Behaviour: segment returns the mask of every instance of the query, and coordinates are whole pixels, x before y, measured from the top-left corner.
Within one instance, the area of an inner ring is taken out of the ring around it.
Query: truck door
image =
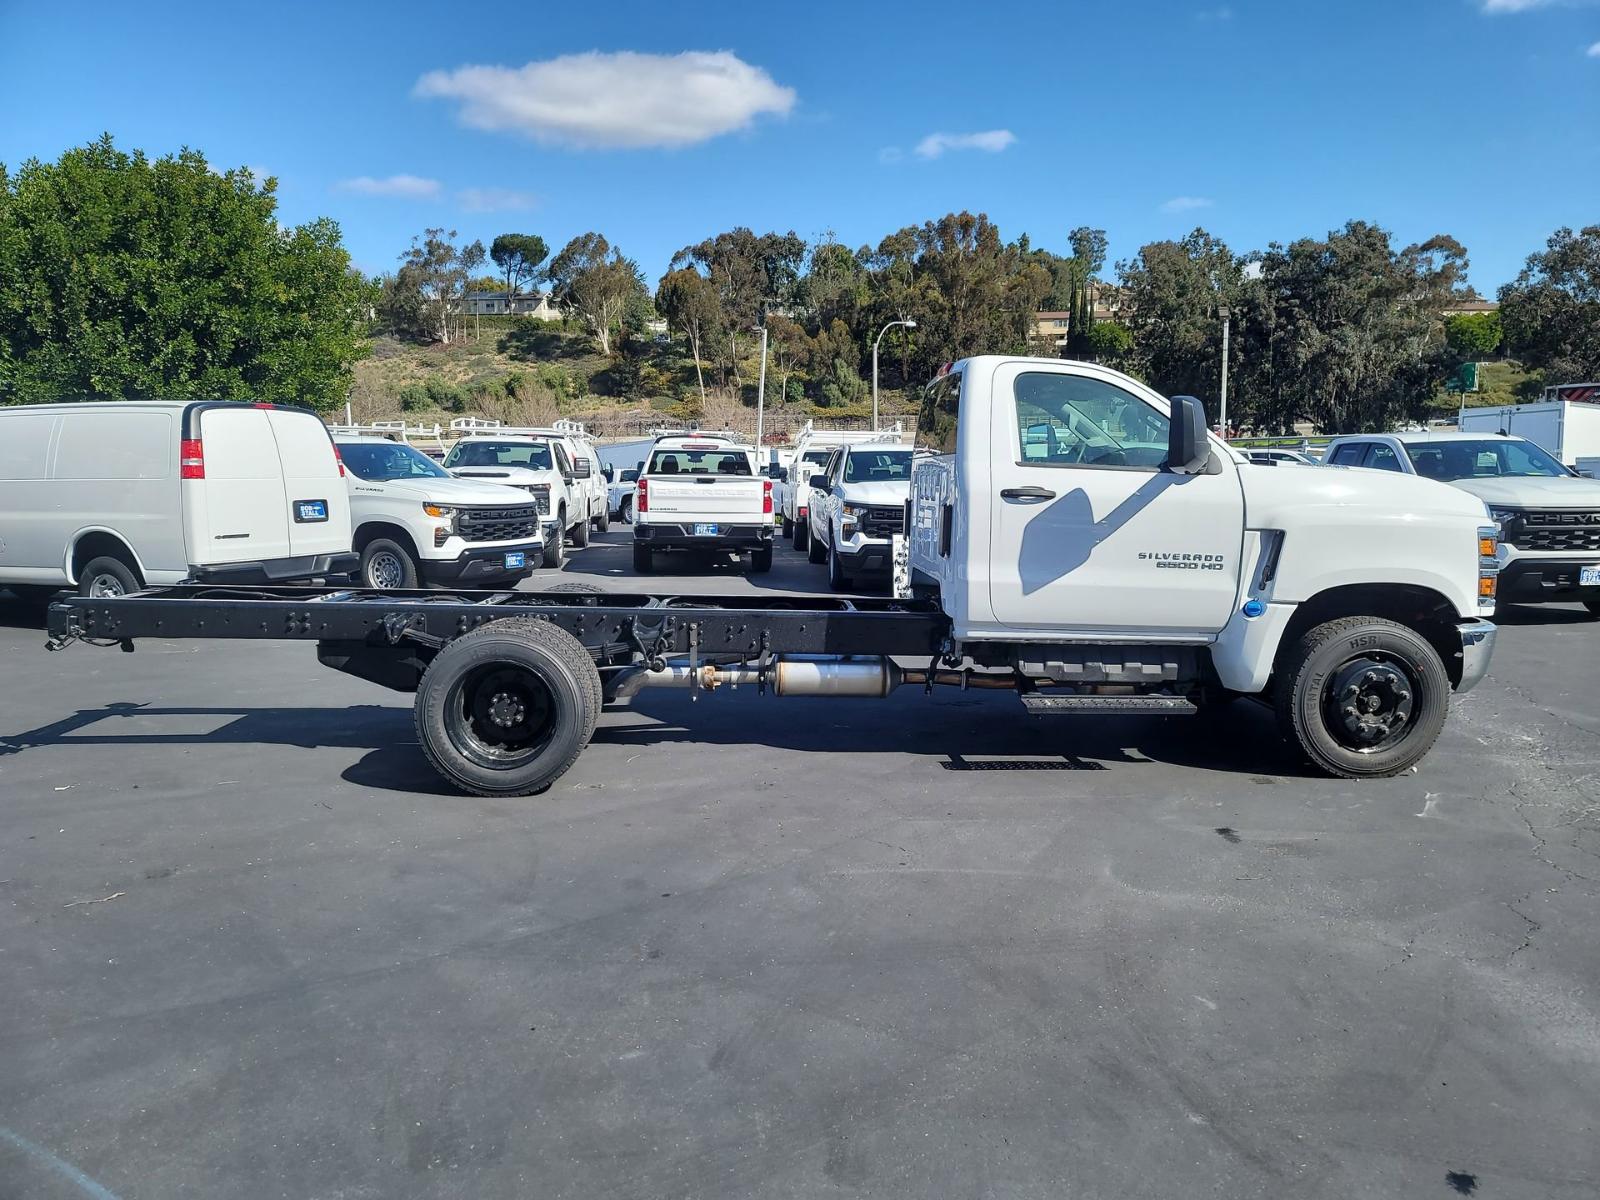
[[[1235,463],[1221,451],[1213,454],[1212,474],[1183,475],[1165,471],[1168,419],[1153,393],[1137,394],[1118,375],[1083,366],[1002,363],[996,368],[991,409],[990,599],[996,621],[1007,627],[1051,632],[1213,634],[1229,620],[1237,595],[1244,522],[1242,490]]]
[[[203,475],[184,479],[187,540],[195,565],[269,561],[289,557],[289,507],[277,447],[266,411],[242,404],[202,408],[198,423]]]

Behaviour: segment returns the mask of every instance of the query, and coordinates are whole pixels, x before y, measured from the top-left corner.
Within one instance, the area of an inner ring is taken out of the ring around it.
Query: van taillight
[[[336,443],[331,443],[339,475],[342,479],[346,474],[345,467],[342,461],[342,456],[339,451]]]
[[[773,494],[772,481],[769,479],[763,481],[763,515],[770,515],[774,512],[773,503]]]
[[[182,439],[180,445],[180,478],[185,479],[205,479],[205,472],[202,442],[198,439]]]
[[[648,481],[641,478],[636,482],[636,512],[642,513],[648,511]]]

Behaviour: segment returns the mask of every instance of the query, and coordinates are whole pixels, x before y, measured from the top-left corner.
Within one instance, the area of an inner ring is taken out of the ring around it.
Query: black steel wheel
[[[424,754],[443,777],[464,791],[487,796],[526,795],[547,788],[571,766],[592,736],[601,701],[601,684],[592,657],[574,637],[550,623],[526,617],[494,621],[443,646],[422,677],[415,703],[416,728]]]
[[[1323,771],[1350,779],[1398,775],[1420,761],[1437,739],[1447,714],[1451,682],[1435,647],[1415,630],[1381,618],[1358,616],[1328,622],[1307,632],[1280,663],[1277,709],[1282,731]]]

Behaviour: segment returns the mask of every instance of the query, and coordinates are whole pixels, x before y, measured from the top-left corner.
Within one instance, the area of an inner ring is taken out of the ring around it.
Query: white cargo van
[[[243,583],[323,578],[352,571],[350,509],[342,467],[325,425],[307,409],[231,402],[122,401],[0,408],[0,585],[26,596],[73,586],[86,595],[117,595],[146,586],[193,580]]]

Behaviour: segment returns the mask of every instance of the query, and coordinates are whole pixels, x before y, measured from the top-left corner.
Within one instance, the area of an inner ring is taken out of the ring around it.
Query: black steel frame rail
[[[605,662],[688,653],[692,642],[698,654],[753,658],[782,653],[930,656],[938,652],[949,634],[948,617],[933,603],[912,600],[782,596],[732,597],[574,592],[480,592],[388,591],[336,588],[175,585],[113,598],[65,597],[50,606],[48,625],[52,648],[79,639],[131,642],[140,638],[335,641],[380,646],[408,642],[437,646],[492,621],[520,615],[550,621],[570,633]]]

